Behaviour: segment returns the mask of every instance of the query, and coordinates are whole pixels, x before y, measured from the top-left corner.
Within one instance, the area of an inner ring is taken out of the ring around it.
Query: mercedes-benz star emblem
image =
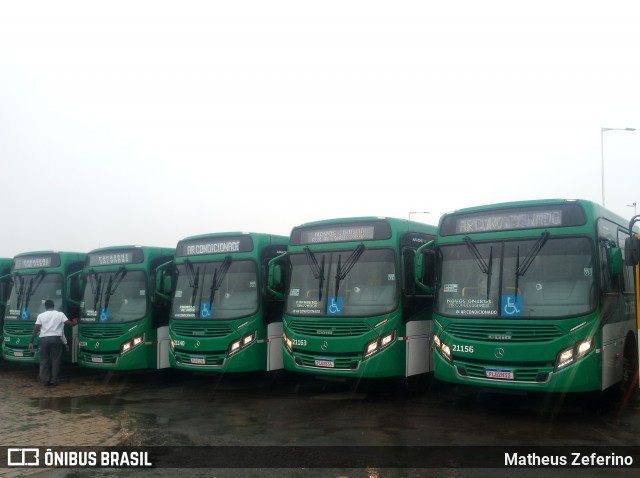
[[[327,341],[323,341],[321,345],[321,349],[324,351],[326,351],[328,348],[328,343]]]
[[[496,348],[494,351],[494,354],[496,358],[500,359],[504,357],[504,349],[500,348]]]

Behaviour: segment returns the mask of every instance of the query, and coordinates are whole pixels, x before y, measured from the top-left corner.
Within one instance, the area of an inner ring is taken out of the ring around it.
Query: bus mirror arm
[[[282,267],[283,261],[289,253],[284,253],[270,260],[268,264],[267,291],[272,295],[279,299],[284,299],[284,294],[276,289],[281,289],[283,284]]]
[[[414,252],[414,279],[417,285],[426,291],[428,295],[433,295],[434,292],[433,287],[428,285],[423,282],[426,274],[433,276],[435,259],[435,252],[433,249],[434,241],[429,241]],[[425,259],[428,257],[432,257],[432,261],[430,263],[431,267],[429,267],[429,263],[425,267]]]
[[[66,301],[75,306],[80,306],[82,300],[75,300],[71,295],[72,288],[71,285],[72,280],[78,275],[82,281],[83,274],[83,270],[80,270],[70,274],[66,278]],[[83,291],[82,283],[80,283],[79,289]]]
[[[173,264],[172,260],[164,263],[160,265],[156,268],[155,275],[155,281],[154,294],[158,296],[167,301],[171,301],[172,299],[171,295],[172,287],[172,276],[168,270]]]

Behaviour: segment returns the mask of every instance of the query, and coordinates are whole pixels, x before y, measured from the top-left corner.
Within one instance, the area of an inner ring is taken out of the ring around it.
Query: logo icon
[[[8,448],[7,453],[7,466],[39,466],[39,448]]]
[[[503,358],[505,353],[503,348],[496,348],[494,351],[494,356],[499,359]]]

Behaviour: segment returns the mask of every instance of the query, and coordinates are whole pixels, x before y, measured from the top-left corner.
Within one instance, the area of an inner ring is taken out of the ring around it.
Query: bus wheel
[[[620,396],[624,405],[632,400],[633,400],[637,393],[638,389],[639,370],[638,367],[638,351],[637,346],[633,337],[629,336],[625,342],[625,345],[622,364],[622,380],[620,383]]]

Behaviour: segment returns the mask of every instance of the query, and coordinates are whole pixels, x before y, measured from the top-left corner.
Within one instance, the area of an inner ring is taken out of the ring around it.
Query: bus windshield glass
[[[130,271],[122,268],[116,271],[105,272],[91,271],[87,274],[81,317],[82,322],[113,323],[125,323],[145,318],[147,311],[147,284],[145,271]]]
[[[593,310],[596,305],[595,267],[593,245],[589,239],[580,237],[552,238],[546,232],[534,239],[487,242],[474,242],[467,236],[463,244],[441,246],[438,260],[439,278],[436,309],[442,315],[463,318],[566,318],[585,314]]]
[[[249,260],[234,260],[228,255],[224,260],[212,262],[200,262],[186,261],[176,266],[178,275],[173,301],[171,319],[195,319],[199,320],[234,319],[245,317],[256,313],[259,305],[259,297],[257,269],[256,262]]]
[[[36,274],[15,274],[12,279],[13,285],[6,308],[6,314],[5,318],[9,320],[27,320],[36,321],[37,315],[45,311],[44,302],[48,299],[54,300],[54,310],[62,310],[63,290],[63,282],[61,274],[48,274],[43,271],[41,271]]]
[[[325,251],[312,251],[307,247],[304,254],[291,254],[291,278],[286,304],[286,313],[295,316],[325,316],[366,317],[387,313],[395,309],[397,302],[396,260],[394,251],[390,249],[366,249],[363,244],[351,250]]]

